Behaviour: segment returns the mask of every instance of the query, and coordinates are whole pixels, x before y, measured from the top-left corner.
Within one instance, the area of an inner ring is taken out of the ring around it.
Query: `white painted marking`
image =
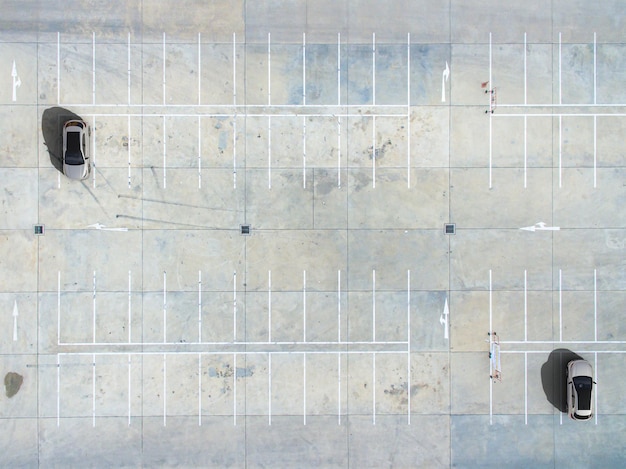
[[[18,301],[14,300],[14,306],[12,315],[13,317],[13,341],[17,341],[18,337],[18,332],[17,334],[18,328],[18,319],[19,313],[18,309],[17,302]]]
[[[374,351],[372,354],[372,424],[375,425],[376,423],[376,354]]]
[[[448,340],[449,338],[449,329],[448,324],[449,312],[448,301],[447,297],[446,297],[443,310],[439,320],[440,320],[440,324],[444,327],[444,339]]]
[[[61,276],[60,271],[58,271],[57,284],[57,340],[57,346],[61,343],[60,339],[61,321],[61,305],[60,307],[61,299]]]
[[[411,166],[411,97],[410,75],[411,73],[410,58],[410,33],[407,33],[407,187],[410,188],[411,186],[411,174],[410,170]]]
[[[407,270],[407,424],[411,425],[411,339],[411,289],[410,270]]]
[[[337,118],[337,155],[338,153],[337,160],[337,165],[338,183],[338,187],[341,187],[341,118],[339,115]]]
[[[96,187],[96,173],[97,173],[96,169],[97,165],[96,164],[96,153],[97,148],[96,147],[96,118],[95,114],[92,118],[92,127],[93,131],[91,137],[87,137],[93,140],[90,142],[92,150],[92,162],[93,166],[92,177],[92,183],[94,190]]]
[[[376,343],[376,272],[373,268],[372,273],[372,341]]]
[[[61,105],[60,104],[60,51],[60,32],[57,32],[57,104]]]
[[[96,396],[95,394],[96,390],[96,358],[95,353],[92,357],[92,427],[95,427],[96,411]]]
[[[166,273],[164,270],[163,275],[163,343],[167,343],[167,337],[166,333],[167,329],[167,280]]]
[[[545,222],[539,222],[534,225],[531,226],[521,227],[520,230],[531,231],[529,232],[542,231],[559,231],[561,227],[551,226],[547,226]]]
[[[338,269],[337,274],[337,319],[338,331],[337,342],[341,342],[341,271],[342,270]]]
[[[307,117],[303,115],[303,160],[302,164],[303,168],[303,188],[306,188],[306,121]]]
[[[593,37],[593,80],[594,100],[594,104],[597,104],[597,39],[596,32],[594,32]]]
[[[525,421],[525,425],[529,424],[528,423],[528,371],[527,354],[528,353],[524,352],[524,405]]]
[[[15,60],[13,60],[12,69],[11,76],[12,74],[12,100],[14,103],[17,99],[17,88],[21,86],[21,80],[17,72],[16,64]]]
[[[122,227],[112,228],[108,228],[104,225],[100,223],[96,223],[94,224],[89,225],[85,228],[92,228],[97,230],[106,231],[115,231],[124,232],[128,231],[128,228]]]
[[[341,104],[341,43],[340,32],[337,35],[337,105],[340,106]]]
[[[199,352],[198,357],[198,426],[202,426],[202,362],[202,356]],[[236,375],[236,368],[234,373]]]
[[[528,77],[526,63],[526,56],[528,55],[526,51],[526,47],[527,41],[526,34],[524,31],[524,104],[528,104]]]
[[[199,31],[198,36],[198,47],[197,45],[198,51],[198,105],[201,105],[201,86],[202,72],[201,51],[201,34]]]
[[[341,354],[337,354],[337,363],[338,377],[337,379],[338,389],[337,393],[338,399],[337,398],[338,406],[337,414],[338,420],[338,425],[341,425]]]
[[[60,425],[60,354],[57,354],[57,427],[61,426]]]
[[[593,155],[594,153],[593,160],[593,187],[596,188],[597,186],[597,117],[595,114],[593,117]]]
[[[272,308],[271,295],[271,270],[268,270],[268,342],[271,342],[271,319],[272,311],[271,306]]]
[[[198,116],[198,153],[197,157],[198,161],[198,189],[201,189],[202,185],[202,173],[201,164],[202,144],[201,121],[201,116]]]
[[[562,186],[562,115],[559,115],[559,151],[559,157],[558,155],[559,161],[558,160],[559,169],[559,188],[563,187]]]
[[[375,114],[372,118],[372,187],[375,188],[376,186],[376,118]]]
[[[165,44],[166,40],[166,36],[165,32],[163,32],[162,47],[162,56],[163,60],[162,73],[162,97],[163,105],[167,104],[166,103],[166,49]]]
[[[306,420],[307,415],[306,410],[306,399],[307,395],[306,388],[307,384],[306,375],[306,352],[304,352],[303,355],[303,425],[307,425],[307,418]]]
[[[128,136],[128,148],[127,146],[128,152],[128,187],[130,190],[131,186],[131,118],[130,113],[127,118]],[[129,96],[130,98],[130,93]]]
[[[236,153],[236,145],[237,133],[236,116],[233,116],[233,142],[232,140],[233,148],[233,189],[236,189],[237,176],[236,178],[237,173],[236,160],[237,162]]]
[[[200,269],[198,272],[198,342],[202,344],[202,273]]]
[[[442,103],[446,102],[446,93],[445,95],[446,88],[446,84],[448,80],[450,75],[450,71],[449,66],[447,60],[445,63],[445,68],[442,73],[442,88],[441,101]]]
[[[524,341],[528,340],[528,279],[526,269],[524,269]]]
[[[302,90],[303,106],[306,106],[306,33],[303,32],[303,40],[302,59],[303,63],[302,70]]]
[[[489,189],[493,188],[492,187],[492,119],[493,113],[489,112]],[[492,76],[492,34],[490,31],[489,36],[489,86],[494,89],[493,85]],[[489,109],[491,109],[491,100],[492,98],[491,93],[487,93],[489,101]]]
[[[268,189],[271,189],[271,116],[268,115]]]
[[[562,104],[562,35],[560,31],[558,37],[559,38],[558,47],[558,81],[559,101],[559,105]]]
[[[129,352],[128,357],[128,426],[130,426],[131,422],[131,394],[132,396],[131,387],[131,355]]]
[[[594,341],[597,341],[597,271],[598,270],[594,269]]]
[[[271,106],[271,35],[268,31],[267,51],[268,57],[268,105]]]
[[[233,342],[236,342],[237,338],[237,275],[235,270],[233,277]]]
[[[376,48],[375,46],[376,42],[375,37],[375,32],[373,32],[372,35],[372,65],[373,69],[372,76],[372,102],[375,106],[376,102],[376,59],[375,52]]]
[[[524,190],[528,185],[528,143],[528,117],[524,115]]]
[[[131,103],[131,35],[128,31],[128,37],[127,41],[128,45],[127,50],[127,99],[129,106]],[[130,144],[130,138],[129,141]],[[129,118],[130,120],[130,115]]]
[[[163,426],[166,427],[167,407],[167,363],[166,358],[167,356],[164,352],[163,357]]]
[[[237,391],[237,372],[236,374],[237,366],[237,354],[233,354],[233,367],[235,371],[233,374],[233,425],[236,426],[237,424],[237,405],[236,401]]]
[[[165,189],[167,186],[166,176],[167,166],[167,150],[166,137],[167,139],[166,130],[166,118],[164,115],[162,119],[163,143],[163,188]]]
[[[129,269],[128,274],[128,343],[130,344],[132,341],[132,329],[133,325],[132,320],[132,306],[131,308],[132,300],[132,295],[131,297],[132,289],[131,274]]]
[[[96,343],[96,272],[94,269],[93,274],[93,293],[92,297],[93,307],[92,315],[93,337],[93,343]]]
[[[562,342],[562,271],[563,270],[559,269],[559,342]]]
[[[595,390],[594,395],[594,403],[595,425],[597,425],[598,421],[598,409],[597,405],[598,399],[598,390],[597,385],[594,385]],[[594,360],[595,380],[597,384],[598,378],[598,371],[597,358],[598,352],[594,352]]]
[[[268,425],[272,426],[271,425],[272,411],[272,388],[271,384],[272,380],[272,372],[271,359],[272,355],[270,352],[268,355]]]
[[[307,342],[306,325],[307,324],[306,317],[306,270],[303,270],[303,342],[305,343]]]
[[[92,32],[92,104],[95,104],[96,100],[96,63],[95,40],[95,32]]]
[[[237,97],[236,76],[236,34],[237,33],[233,32],[233,105],[236,106],[237,104]]]
[[[489,269],[489,334],[493,334],[492,317],[492,271],[493,270]],[[489,415],[490,425],[494,424],[493,423],[493,380],[490,376],[489,383]]]

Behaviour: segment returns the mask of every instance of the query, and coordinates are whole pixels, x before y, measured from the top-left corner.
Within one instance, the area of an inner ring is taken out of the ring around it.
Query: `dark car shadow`
[[[566,377],[567,364],[573,360],[582,359],[582,357],[568,349],[555,349],[550,354],[547,361],[541,366],[541,378],[544,391],[549,402],[561,412],[567,412]]]
[[[62,138],[63,126],[67,121],[76,119],[81,120],[83,119],[71,111],[60,107],[52,107],[44,111],[42,117],[42,132],[45,144],[48,150],[51,163],[59,172],[63,173],[62,150]]]

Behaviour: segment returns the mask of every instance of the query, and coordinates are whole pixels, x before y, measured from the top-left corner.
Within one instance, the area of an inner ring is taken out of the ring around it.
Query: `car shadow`
[[[63,126],[67,121],[76,119],[81,120],[83,119],[71,111],[60,107],[53,107],[44,110],[42,117],[42,131],[44,143],[47,147],[51,164],[60,172],[63,173],[62,150],[62,138]]]
[[[542,385],[547,398],[550,403],[561,412],[567,412],[566,377],[567,365],[570,361],[583,358],[581,356],[567,349],[555,349],[550,354],[547,361],[541,366],[541,375]]]

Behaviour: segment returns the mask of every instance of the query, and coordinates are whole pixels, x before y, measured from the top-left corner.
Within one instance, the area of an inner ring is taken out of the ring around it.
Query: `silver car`
[[[571,418],[575,420],[587,420],[592,418],[593,414],[593,393],[594,389],[593,372],[592,366],[585,360],[581,359],[570,361],[567,366],[567,397],[568,413]]]
[[[91,170],[90,157],[90,139],[91,131],[89,125],[85,122],[81,120],[70,120],[63,125],[63,172],[68,178],[80,180],[88,178]]]

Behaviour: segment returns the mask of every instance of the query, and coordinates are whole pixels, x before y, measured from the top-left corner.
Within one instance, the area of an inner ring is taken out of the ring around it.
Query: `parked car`
[[[63,125],[63,172],[68,178],[80,180],[88,178],[91,170],[90,157],[90,139],[91,131],[89,125],[85,122],[81,120],[70,120]]]
[[[587,420],[592,418],[593,414],[593,393],[594,389],[593,372],[592,366],[585,360],[581,359],[570,361],[567,366],[567,397],[568,413],[571,418],[575,420]]]

